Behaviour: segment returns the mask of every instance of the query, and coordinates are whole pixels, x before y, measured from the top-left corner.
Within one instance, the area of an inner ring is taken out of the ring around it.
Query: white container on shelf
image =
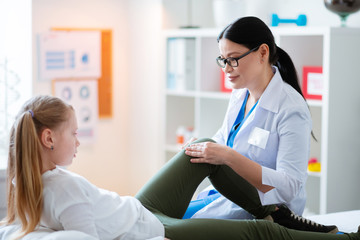
[[[195,58],[194,54],[195,50],[195,40],[191,38],[173,38],[168,40],[168,59],[167,88],[170,89],[179,91],[194,90],[195,86],[194,85],[195,71],[194,66]]]
[[[245,16],[246,12],[246,1],[244,0],[213,0],[213,10],[215,26],[220,28],[225,27],[225,26],[238,18]]]

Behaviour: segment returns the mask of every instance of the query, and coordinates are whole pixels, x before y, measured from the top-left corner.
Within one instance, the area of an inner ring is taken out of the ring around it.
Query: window
[[[0,1],[0,87],[0,169],[6,168],[8,146],[9,132],[16,114],[21,106],[27,99],[31,97],[32,91],[32,34],[31,27],[32,23],[31,16],[32,9],[31,4],[31,0],[22,0],[20,1]]]

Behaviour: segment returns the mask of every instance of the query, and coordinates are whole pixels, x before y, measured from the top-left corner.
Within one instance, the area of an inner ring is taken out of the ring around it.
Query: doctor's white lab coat
[[[310,150],[310,141],[312,125],[312,121],[308,107],[302,96],[293,88],[282,80],[281,76],[277,68],[273,67],[276,72],[259,100],[258,104],[254,110],[245,121],[234,139],[233,149],[250,159],[262,165],[262,183],[275,188],[265,193],[258,190],[259,197],[263,205],[286,203],[289,208],[299,215],[303,213],[306,201],[305,184],[307,177],[307,166]],[[225,145],[227,141],[230,131],[235,121],[245,97],[247,89],[233,90],[230,100],[227,112],[222,126],[218,131],[213,138],[216,142]],[[240,208],[225,198],[221,197],[194,215],[194,217],[243,218],[236,215],[236,211]]]

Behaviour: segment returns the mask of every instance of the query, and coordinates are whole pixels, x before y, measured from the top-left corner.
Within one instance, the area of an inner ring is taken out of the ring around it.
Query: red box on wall
[[[224,71],[221,70],[221,91],[224,92],[232,92],[231,84],[227,81],[225,75]]]
[[[321,100],[322,98],[323,84],[323,74],[322,67],[320,66],[304,66],[303,69],[303,74],[302,91],[305,98],[308,99]]]

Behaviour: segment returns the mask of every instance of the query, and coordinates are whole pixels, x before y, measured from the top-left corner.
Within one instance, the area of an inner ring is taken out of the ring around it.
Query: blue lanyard
[[[235,137],[237,134],[239,130],[248,117],[252,112],[256,106],[258,102],[258,100],[246,116],[245,118],[244,114],[245,116],[245,111],[247,100],[249,95],[249,91],[247,91],[246,95],[241,108],[230,132],[228,138],[227,142],[227,146],[233,148],[233,145]]]

